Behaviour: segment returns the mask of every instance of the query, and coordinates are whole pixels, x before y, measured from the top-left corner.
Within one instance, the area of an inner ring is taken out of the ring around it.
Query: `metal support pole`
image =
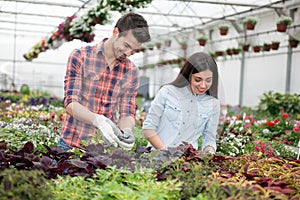
[[[13,56],[13,70],[12,85],[11,83],[12,88],[10,89],[14,90],[17,88],[15,88],[16,86],[15,81],[16,65],[16,46],[17,40],[16,42],[17,36],[17,14],[15,14],[14,32],[14,41]],[[17,13],[17,1],[15,4],[15,9]]]
[[[239,105],[242,106],[243,106],[243,97],[244,81],[245,65],[245,52],[243,51],[242,50],[241,66],[240,77],[240,81],[239,96]]]
[[[286,78],[286,82],[285,93],[290,93],[291,79],[292,62],[292,49],[289,45],[288,48],[287,57],[287,61]],[[290,15],[293,20],[294,18],[294,16],[297,9],[293,9],[291,10],[290,11]]]

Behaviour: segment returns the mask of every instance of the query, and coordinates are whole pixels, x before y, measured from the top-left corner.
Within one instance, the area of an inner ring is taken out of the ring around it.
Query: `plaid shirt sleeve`
[[[65,97],[64,101],[64,105],[65,107],[72,102],[78,102],[80,101],[80,97],[82,81],[82,71],[81,67],[82,63],[82,58],[80,50],[76,49],[78,50],[73,50],[69,57],[67,66],[67,70],[64,82]]]
[[[134,117],[136,112],[136,101],[137,91],[139,84],[139,71],[137,67],[132,63],[134,67],[132,69],[126,73],[127,79],[126,78],[126,83],[124,86],[124,90],[120,100],[120,110],[119,108],[121,118],[123,117],[130,116]]]

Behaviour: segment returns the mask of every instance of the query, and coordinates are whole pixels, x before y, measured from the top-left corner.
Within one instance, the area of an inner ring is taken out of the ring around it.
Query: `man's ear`
[[[116,26],[113,30],[113,35],[116,36],[119,34],[119,31],[117,27]]]

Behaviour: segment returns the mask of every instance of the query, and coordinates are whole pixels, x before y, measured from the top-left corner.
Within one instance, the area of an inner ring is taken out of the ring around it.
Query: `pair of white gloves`
[[[109,119],[103,115],[97,115],[95,119],[93,121],[93,125],[100,130],[102,137],[103,140],[107,143],[112,145],[116,147],[120,146],[122,148],[126,150],[131,150],[134,145],[135,141],[135,138],[131,129],[132,128],[126,128],[122,131],[117,127],[115,123],[114,123]]]

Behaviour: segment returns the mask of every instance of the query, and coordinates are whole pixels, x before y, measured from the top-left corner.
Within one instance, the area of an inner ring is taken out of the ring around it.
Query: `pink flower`
[[[254,149],[259,152],[259,151],[263,151],[262,150],[260,147],[256,146],[255,145]]]
[[[246,129],[248,129],[252,127],[252,125],[250,124],[245,124],[244,127]]]
[[[293,130],[295,132],[300,132],[300,129],[298,127],[294,127]]]

